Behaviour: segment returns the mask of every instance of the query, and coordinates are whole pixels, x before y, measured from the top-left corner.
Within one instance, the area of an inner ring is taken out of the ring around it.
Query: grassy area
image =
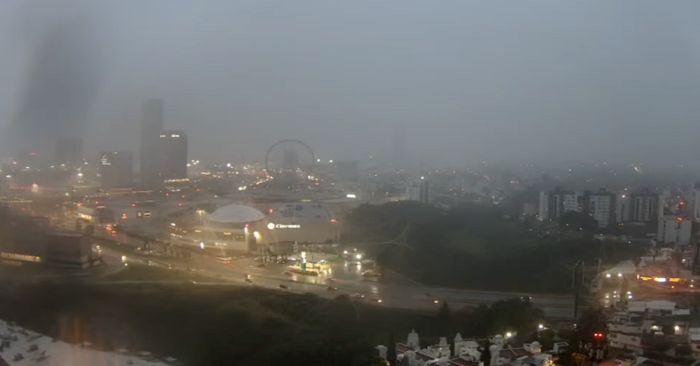
[[[508,324],[504,324],[503,309],[492,310],[485,307],[451,313],[443,311],[430,314],[365,305],[342,295],[332,301],[309,294],[296,294],[250,287],[226,286],[194,286],[187,284],[125,284],[106,286],[109,282],[12,282],[0,278],[0,318],[17,322],[22,325],[70,342],[88,341],[102,349],[126,348],[134,351],[147,350],[163,356],[174,356],[187,365],[269,365],[273,364],[338,365],[371,365],[374,361],[373,345],[387,343],[391,334],[401,340],[413,327],[420,332],[424,342],[435,341],[436,337],[460,331],[465,336],[475,336],[503,330],[506,326],[510,329],[535,329],[535,323],[541,320],[541,314],[526,304],[512,303],[498,305],[508,309],[506,313],[520,315],[508,317]],[[127,280],[142,278],[179,279],[181,275],[154,268],[135,268],[114,276]]]
[[[572,280],[571,269],[579,260],[591,265],[600,259],[604,265],[641,255],[645,248],[624,243],[603,242],[594,238],[591,233],[579,232],[559,237],[539,237],[536,230],[530,230],[526,223],[510,218],[497,208],[489,206],[467,205],[446,210],[440,210],[420,203],[400,202],[376,206],[368,205],[360,206],[348,215],[341,238],[348,242],[380,243],[401,241],[404,245],[368,245],[367,249],[375,254],[379,265],[384,268],[393,270],[423,283],[442,286],[540,292],[570,292]]]
[[[3,301],[0,305],[0,317],[17,322],[36,330],[73,342],[89,341],[99,348],[108,349],[126,348],[133,350],[148,350],[163,355],[172,355],[190,365],[259,365],[282,364],[336,365],[370,365],[373,361],[372,347],[383,330],[375,325],[382,320],[387,327],[391,327],[391,321],[373,309],[357,306],[345,298],[329,301],[310,295],[297,295],[259,289],[227,286],[143,285],[100,286],[55,283],[17,286],[3,289]]]
[[[200,281],[204,282],[221,281],[217,279],[201,275],[195,272],[191,272],[178,269],[168,270],[162,268],[136,264],[130,264],[129,266],[120,271],[100,278],[99,281],[104,282],[120,282],[141,281],[164,282],[181,282]]]

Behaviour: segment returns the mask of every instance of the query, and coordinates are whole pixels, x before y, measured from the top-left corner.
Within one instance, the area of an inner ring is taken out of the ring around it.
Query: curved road
[[[127,256],[129,261],[138,261],[168,268],[195,271],[203,275],[243,285],[250,285],[302,293],[311,293],[324,297],[334,297],[340,294],[347,294],[358,300],[380,306],[419,310],[436,310],[442,301],[446,301],[454,308],[491,303],[495,301],[530,296],[533,303],[544,311],[546,317],[553,319],[571,319],[573,315],[573,295],[538,294],[432,287],[414,283],[364,281],[361,276],[361,269],[354,264],[346,265],[341,264],[334,267],[335,276],[310,276],[286,273],[286,265],[272,264],[260,267],[255,259],[247,257],[235,259],[230,264],[223,263],[210,256],[194,254],[186,264],[182,260],[153,256],[147,256],[119,248],[105,248],[105,253],[116,258],[123,254]],[[250,277],[250,282],[246,282],[246,276]]]
[[[105,261],[109,266],[121,266],[121,255],[126,255],[129,259],[173,269],[194,270],[204,275],[242,285],[253,285],[268,288],[281,289],[298,293],[313,293],[323,297],[334,297],[340,294],[347,294],[361,301],[381,306],[419,310],[436,310],[442,301],[447,301],[454,308],[492,303],[496,301],[528,296],[535,305],[543,310],[545,316],[551,319],[572,320],[573,316],[574,299],[572,295],[546,294],[533,294],[521,292],[510,292],[434,287],[403,281],[386,280],[382,282],[366,281],[361,277],[362,268],[350,263],[334,265],[332,278],[324,276],[309,276],[285,273],[287,266],[272,264],[260,268],[253,258],[245,257],[236,259],[231,263],[225,264],[210,256],[193,254],[188,264],[180,259],[157,256],[147,256],[134,251],[129,247],[138,247],[143,243],[139,240],[127,237],[126,235],[109,236],[102,232],[95,231],[96,239],[105,239],[130,244],[122,246],[105,246],[104,255],[110,258]],[[75,226],[63,221],[61,226],[71,228]],[[250,276],[252,282],[245,282],[246,275]]]

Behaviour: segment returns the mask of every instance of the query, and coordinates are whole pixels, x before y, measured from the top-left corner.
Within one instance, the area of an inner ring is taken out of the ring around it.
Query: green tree
[[[561,215],[559,222],[562,227],[572,230],[577,230],[581,229],[587,231],[598,230],[598,224],[596,220],[591,216],[587,214],[573,211],[569,211]]]

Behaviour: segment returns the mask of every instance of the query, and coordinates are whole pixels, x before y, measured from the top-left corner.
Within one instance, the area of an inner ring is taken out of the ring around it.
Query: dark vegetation
[[[465,205],[444,210],[414,202],[406,201],[379,205],[362,205],[348,215],[341,240],[350,243],[369,243],[366,248],[375,254],[379,265],[386,269],[394,270],[424,283],[456,287],[543,292],[564,292],[570,290],[572,282],[572,269],[575,263],[582,261],[589,266],[597,265],[599,258],[603,265],[641,255],[645,248],[628,244],[600,241],[584,230],[556,237],[540,237],[537,230],[526,223],[509,217],[493,206]],[[589,218],[567,217],[569,224],[591,226]]]
[[[108,282],[11,282],[6,279],[0,282],[0,318],[18,323],[40,332],[71,342],[89,341],[97,348],[109,350],[123,348],[135,351],[147,350],[159,355],[177,357],[185,365],[269,365],[273,364],[338,365],[370,365],[375,363],[373,346],[387,343],[392,335],[400,342],[413,327],[420,333],[423,345],[435,341],[439,335],[453,336],[457,331],[466,336],[479,336],[513,330],[525,333],[534,329],[543,314],[528,303],[518,300],[506,301],[471,309],[450,309],[449,304],[443,304],[430,314],[369,306],[342,295],[330,301],[310,294],[294,294],[277,291],[221,285],[167,284],[116,284]],[[169,278],[169,274],[156,274],[162,269],[140,269],[137,277],[150,270],[160,278]]]

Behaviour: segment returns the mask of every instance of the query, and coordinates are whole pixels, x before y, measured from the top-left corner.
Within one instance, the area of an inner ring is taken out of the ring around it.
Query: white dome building
[[[216,209],[213,213],[206,215],[206,222],[211,226],[229,226],[233,227],[244,226],[247,224],[252,224],[258,221],[265,219],[266,216],[261,212],[253,207],[236,204],[230,204]]]
[[[264,244],[262,231],[265,227],[266,215],[252,207],[239,204],[227,204],[208,214],[202,211],[197,211],[199,224],[187,232],[187,237],[182,239],[209,252],[215,252],[224,257],[233,252],[247,252],[256,250],[258,244]]]

